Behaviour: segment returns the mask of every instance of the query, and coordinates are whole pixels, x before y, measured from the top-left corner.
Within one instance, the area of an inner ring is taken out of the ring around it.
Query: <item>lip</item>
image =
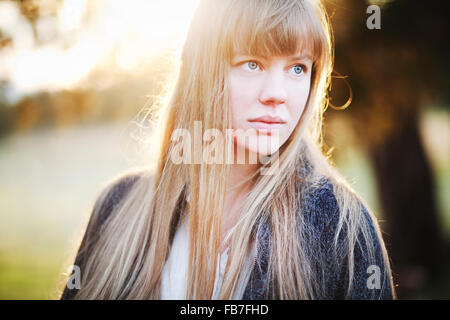
[[[269,124],[282,124],[287,123],[281,117],[277,116],[264,115],[264,116],[259,117],[257,118],[247,120],[250,122],[261,122]]]
[[[264,134],[271,135],[273,130],[279,129],[284,125],[287,123],[284,121],[279,117],[275,116],[276,117],[265,115],[267,116],[264,116],[248,120],[249,125],[260,133]]]

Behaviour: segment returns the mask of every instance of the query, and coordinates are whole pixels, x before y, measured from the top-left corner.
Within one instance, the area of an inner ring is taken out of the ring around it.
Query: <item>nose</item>
[[[265,105],[275,107],[286,102],[287,94],[285,88],[284,77],[282,71],[278,70],[274,70],[267,72],[259,98],[260,102]]]

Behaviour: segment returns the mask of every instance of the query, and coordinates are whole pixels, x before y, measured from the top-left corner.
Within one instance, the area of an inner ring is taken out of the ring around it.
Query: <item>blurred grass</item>
[[[76,249],[89,217],[90,209],[102,184],[118,173],[130,167],[130,160],[125,157],[126,124],[116,124],[40,130],[7,136],[0,140],[0,299],[55,299],[59,297],[57,290],[61,289],[63,269],[72,263]],[[450,126],[449,117],[431,112],[425,115],[424,136],[435,173],[439,203],[446,232],[450,234],[450,167],[447,152],[435,151],[433,132],[446,132]],[[341,162],[336,164],[378,216],[380,212],[371,168],[367,158],[355,148],[348,147],[345,152],[341,152]]]
[[[126,124],[112,124],[61,129],[45,129],[7,136],[0,140],[0,230],[0,299],[48,299],[57,298],[57,291],[63,268],[73,262],[74,254],[88,220],[91,208],[96,195],[103,183],[130,166],[130,161],[124,156]]]
[[[47,251],[51,248],[51,253],[39,254],[21,249],[15,250],[2,250],[0,253],[0,299],[55,299],[55,289],[57,285],[57,276],[60,272],[61,259],[63,250],[49,247],[48,246]]]

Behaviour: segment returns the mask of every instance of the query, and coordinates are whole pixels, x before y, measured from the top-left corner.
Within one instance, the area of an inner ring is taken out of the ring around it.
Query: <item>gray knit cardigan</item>
[[[308,229],[306,243],[306,251],[317,280],[323,285],[324,289],[314,293],[316,299],[395,299],[395,292],[392,286],[389,262],[385,260],[383,253],[383,242],[379,239],[375,226],[377,222],[372,219],[364,206],[360,207],[369,224],[375,248],[375,264],[378,268],[374,272],[365,250],[364,240],[361,236],[357,237],[361,245],[356,244],[354,250],[354,276],[350,292],[347,296],[348,278],[348,267],[345,246],[345,227],[339,238],[341,246],[337,249],[337,256],[333,250],[334,235],[339,217],[339,211],[337,202],[333,192],[333,186],[329,179],[324,177],[321,181],[303,195],[301,200],[302,214],[304,222]],[[257,257],[242,299],[248,300],[271,299],[277,299],[275,281],[268,278],[268,260],[271,242],[270,222],[266,221],[260,221],[253,231],[257,239]],[[74,263],[81,268],[81,275],[88,250],[96,240],[101,226],[112,210],[120,201],[140,176],[139,174],[131,174],[118,179],[107,195],[105,201],[100,206],[99,214],[91,217]],[[60,299],[72,299],[76,293],[77,289],[70,289],[66,286]],[[380,282],[373,282],[373,276],[379,276]],[[378,270],[379,274],[373,274]]]

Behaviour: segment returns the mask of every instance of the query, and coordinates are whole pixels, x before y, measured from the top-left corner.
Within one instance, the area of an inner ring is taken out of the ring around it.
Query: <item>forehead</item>
[[[322,45],[321,35],[319,29],[317,17],[303,7],[299,6],[290,7],[285,10],[278,10],[278,14],[273,14],[274,11],[268,10],[260,10],[258,5],[251,10],[247,10],[248,7],[244,8],[239,17],[234,21],[227,21],[233,26],[228,29],[228,51],[231,56],[242,55],[262,57],[285,56],[292,56],[297,55],[302,56],[314,61],[320,56]]]

